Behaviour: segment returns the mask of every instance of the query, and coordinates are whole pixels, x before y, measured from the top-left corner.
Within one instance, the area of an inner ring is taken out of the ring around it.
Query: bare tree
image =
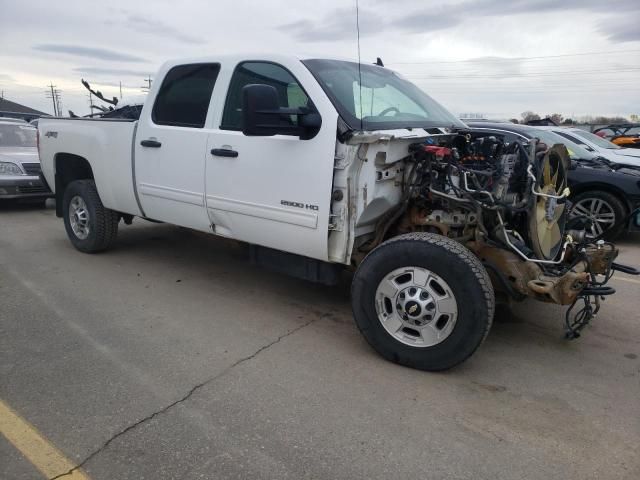
[[[564,116],[563,118],[562,114],[556,113],[554,113],[550,115],[547,115],[547,118],[551,119],[554,123],[558,124],[558,125],[562,123]]]
[[[522,121],[523,125],[529,121],[534,120],[540,120],[541,118],[539,115],[534,112],[530,111],[526,111],[522,113],[521,112]]]

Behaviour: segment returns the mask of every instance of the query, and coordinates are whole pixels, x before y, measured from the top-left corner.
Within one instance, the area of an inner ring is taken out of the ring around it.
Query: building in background
[[[24,120],[29,121],[42,116],[50,116],[50,114],[36,110],[26,106],[8,100],[4,98],[0,98],[0,118],[4,117],[24,119]]]

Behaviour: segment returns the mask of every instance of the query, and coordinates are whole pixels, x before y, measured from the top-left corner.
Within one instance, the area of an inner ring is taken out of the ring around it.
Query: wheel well
[[[571,197],[574,197],[580,194],[588,191],[591,192],[595,190],[602,191],[606,192],[616,197],[621,203],[624,207],[627,213],[630,211],[631,207],[629,203],[625,197],[624,192],[613,186],[607,184],[591,183],[584,183],[571,187]]]
[[[62,200],[67,186],[73,181],[87,179],[94,179],[93,171],[88,161],[84,158],[77,155],[66,153],[60,153],[55,156],[54,164],[55,166],[55,184],[56,206],[56,215],[62,218]]]

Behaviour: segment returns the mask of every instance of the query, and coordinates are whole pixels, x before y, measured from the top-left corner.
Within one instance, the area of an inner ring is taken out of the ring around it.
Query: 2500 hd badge
[[[281,200],[281,205],[286,206],[296,207],[299,208],[312,210],[317,211],[319,210],[319,207],[316,205],[302,203],[298,202],[294,202],[286,200]]]

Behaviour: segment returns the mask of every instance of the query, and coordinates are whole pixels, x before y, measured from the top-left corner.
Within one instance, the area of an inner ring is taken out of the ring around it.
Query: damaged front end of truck
[[[569,339],[577,338],[599,311],[601,301],[616,292],[608,283],[616,271],[638,275],[635,269],[615,262],[619,252],[614,244],[587,236],[591,221],[585,217],[569,217],[570,205],[567,175],[571,164],[568,153],[563,144],[549,146],[534,139],[528,143],[515,142],[508,144],[492,136],[473,136],[462,128],[448,133],[434,134],[418,141],[382,134],[356,133],[346,142],[356,148],[356,158],[375,166],[375,175],[363,184],[369,191],[369,199],[354,198],[355,209],[360,215],[354,226],[356,232],[364,233],[369,225],[371,232],[355,238],[354,257],[356,263],[387,238],[414,232],[432,232],[457,241],[475,254],[490,275],[498,301],[519,301],[527,298],[567,306],[565,321],[565,336]],[[394,207],[377,216],[367,212],[383,193],[390,172],[392,185],[387,185],[390,190],[398,189]],[[401,159],[399,153],[404,147],[409,154]],[[377,217],[373,228],[367,217]]]

